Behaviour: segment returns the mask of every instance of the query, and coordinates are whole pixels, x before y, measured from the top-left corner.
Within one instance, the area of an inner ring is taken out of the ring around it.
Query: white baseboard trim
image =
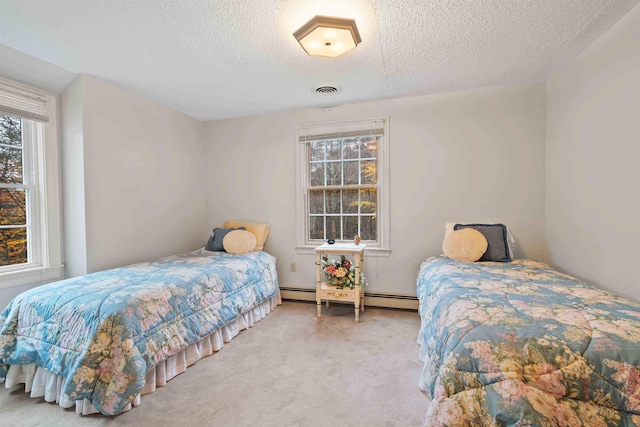
[[[414,310],[418,310],[419,303],[417,297],[401,295],[385,294],[369,293],[365,292],[365,307],[370,306]],[[306,301],[316,301],[316,296],[315,289],[303,288],[281,287],[280,288],[282,299]]]

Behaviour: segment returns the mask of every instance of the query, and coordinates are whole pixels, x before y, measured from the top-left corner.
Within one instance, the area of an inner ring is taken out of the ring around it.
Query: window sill
[[[30,284],[43,284],[52,281],[62,279],[64,272],[64,265],[57,266],[29,268],[15,271],[0,273],[0,289],[15,287]]]
[[[376,257],[389,257],[391,253],[391,248],[371,247],[367,246],[365,249],[365,256]],[[295,248],[297,253],[301,255],[315,255],[315,248],[321,245],[317,244],[319,245],[315,245],[296,246]]]

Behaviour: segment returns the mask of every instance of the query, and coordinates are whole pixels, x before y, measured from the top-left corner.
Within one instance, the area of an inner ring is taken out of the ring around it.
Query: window
[[[370,248],[388,249],[388,209],[386,205],[386,195],[388,178],[386,132],[386,119],[373,119],[369,120],[329,124],[302,126],[298,127],[298,168],[299,172],[298,195],[298,246],[304,248],[324,243],[329,239],[351,242],[356,234]]]
[[[33,225],[38,223],[37,219],[36,198],[37,167],[34,154],[36,129],[40,124],[9,115],[0,115],[0,267],[20,264],[37,263],[37,228]]]
[[[0,78],[0,288],[28,283],[44,282],[61,276],[60,221],[58,175],[58,152],[55,116],[55,96],[5,79]]]

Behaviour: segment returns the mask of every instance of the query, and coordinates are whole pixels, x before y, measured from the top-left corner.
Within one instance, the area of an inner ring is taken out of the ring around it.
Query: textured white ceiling
[[[93,75],[199,119],[207,120],[308,107],[315,107],[518,83],[543,81],[568,63],[626,13],[638,4],[636,0],[233,0],[0,0],[0,65],[0,72],[15,73],[12,52],[18,51],[72,72]],[[314,15],[329,15],[356,19],[363,41],[357,48],[336,59],[308,57],[291,34]],[[323,84],[337,85],[343,90],[337,95],[317,95],[312,88]],[[53,75],[50,88],[59,90],[61,75]]]

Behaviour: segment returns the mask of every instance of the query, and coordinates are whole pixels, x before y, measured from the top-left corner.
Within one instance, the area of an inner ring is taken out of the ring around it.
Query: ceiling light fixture
[[[320,16],[315,16],[293,34],[304,50],[311,56],[318,56],[335,58],[354,48],[362,41],[356,25],[355,20],[343,18]]]

